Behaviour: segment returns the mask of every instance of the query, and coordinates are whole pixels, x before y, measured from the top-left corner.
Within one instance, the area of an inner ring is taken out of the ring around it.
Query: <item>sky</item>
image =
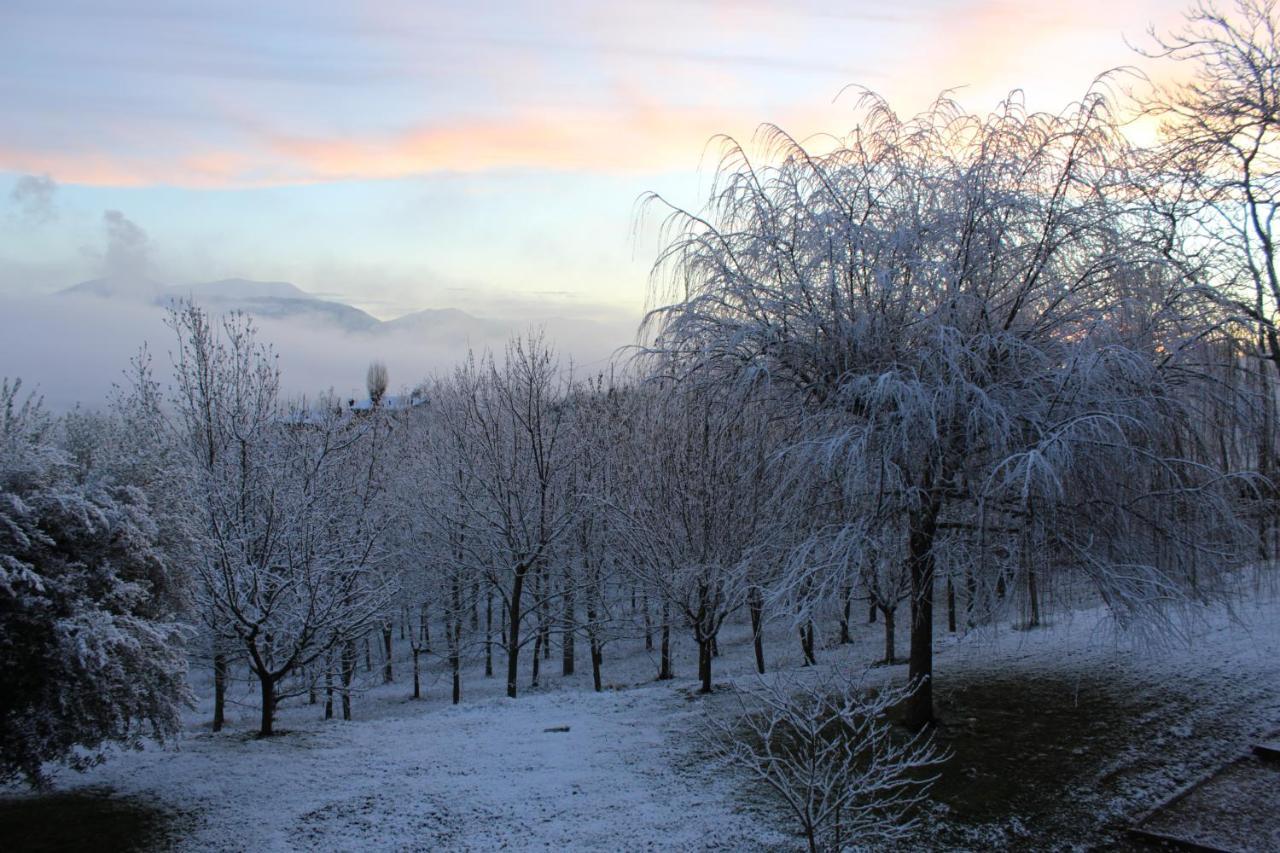
[[[798,137],[851,131],[854,98],[845,87],[865,86],[885,95],[901,114],[918,111],[944,88],[973,110],[989,109],[1010,89],[1023,88],[1030,107],[1058,110],[1084,93],[1096,73],[1139,60],[1127,43],[1148,44],[1145,29],[1175,27],[1185,5],[1171,0],[898,0],[894,3],[820,0],[697,0],[619,3],[566,0],[455,3],[198,0],[3,0],[0,4],[0,299],[29,300],[99,275],[124,272],[178,284],[232,277],[290,281],[307,291],[346,301],[385,319],[425,308],[455,307],[486,317],[593,311],[638,318],[648,295],[648,273],[659,246],[653,220],[637,216],[637,198],[651,190],[684,207],[697,207],[714,165],[713,134],[749,139],[760,123],[773,122]]]

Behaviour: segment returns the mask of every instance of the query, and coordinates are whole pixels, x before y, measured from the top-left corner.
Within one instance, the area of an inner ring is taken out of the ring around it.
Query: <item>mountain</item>
[[[310,297],[293,299],[263,297],[219,300],[215,299],[197,299],[198,303],[221,311],[240,310],[257,317],[278,320],[300,320],[331,325],[348,332],[368,332],[376,330],[380,325],[380,321],[365,312],[346,304]]]
[[[114,298],[166,306],[179,299],[191,299],[218,312],[237,310],[259,317],[277,320],[297,320],[334,326],[344,331],[368,332],[378,328],[380,321],[363,311],[343,303],[320,299],[287,282],[275,281],[263,282],[239,278],[169,287],[145,278],[106,277],[83,282],[58,292],[59,296]]]
[[[159,298],[167,289],[160,283],[145,277],[121,276],[107,276],[82,282],[57,292],[58,296],[89,296],[101,298],[123,298],[132,300],[149,302]]]
[[[230,278],[216,281],[169,288],[170,291],[179,291],[198,300],[211,299],[223,300],[272,298],[279,299],[314,299],[314,297],[288,282],[276,281],[264,282],[238,278]]]
[[[276,320],[298,320],[335,326],[344,331],[368,332],[380,326],[380,321],[363,311],[343,303],[318,298],[287,282],[264,282],[235,278],[166,289],[161,301],[165,303],[178,298],[188,298],[218,311],[239,310],[258,317]]]
[[[145,278],[108,277],[83,282],[58,292],[62,296],[110,298],[165,307],[178,299],[190,299],[216,313],[239,310],[256,317],[284,323],[298,323],[320,331],[335,330],[379,337],[392,336],[410,344],[427,344],[460,350],[498,346],[512,335],[523,334],[540,325],[550,340],[572,342],[594,352],[607,353],[611,348],[632,339],[635,320],[628,315],[623,324],[617,316],[483,318],[455,308],[420,310],[386,322],[350,305],[313,296],[289,282],[234,278],[177,286],[165,286]]]
[[[429,338],[438,343],[452,343],[465,344],[471,341],[478,345],[493,339],[505,337],[508,331],[508,324],[492,320],[480,318],[458,309],[447,308],[443,309],[426,309],[408,314],[381,324],[378,331],[394,334],[423,338]]]

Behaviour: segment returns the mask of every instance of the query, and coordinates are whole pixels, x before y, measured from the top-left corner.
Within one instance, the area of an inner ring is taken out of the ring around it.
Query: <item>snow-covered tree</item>
[[[1274,221],[1280,209],[1280,13],[1274,0],[1237,0],[1224,6],[1200,1],[1188,10],[1183,27],[1167,35],[1152,33],[1155,48],[1143,52],[1177,63],[1193,73],[1172,76],[1176,82],[1160,86],[1142,105],[1161,122],[1161,143],[1148,154],[1137,190],[1159,214],[1168,256],[1179,271],[1219,305],[1236,330],[1235,346],[1217,353],[1220,366],[1244,379],[1253,400],[1257,410],[1240,449],[1243,464],[1255,467],[1268,481],[1276,478],[1280,446],[1277,412],[1280,395],[1280,270]],[[1263,483],[1269,500],[1259,513],[1259,555],[1270,560],[1280,546],[1275,485]]]
[[[619,566],[626,554],[626,542],[612,507],[626,501],[627,444],[632,440],[632,415],[628,391],[610,375],[601,374],[579,386],[571,399],[574,452],[569,465],[567,492],[582,504],[572,521],[573,528],[561,550],[561,563],[577,570],[565,573],[564,630],[567,639],[580,632],[587,640],[594,690],[602,690],[602,667],[604,647],[616,636]]]
[[[1029,538],[1027,552],[1042,567],[1087,575],[1118,615],[1125,619],[1173,599],[1205,595],[1210,572],[1230,567],[1239,558],[1238,490],[1201,447],[1178,438],[1194,435],[1196,387],[1206,379],[1190,352],[1216,329],[1217,312],[1168,262],[1158,242],[1140,239],[1153,231],[1149,210],[1118,191],[1130,153],[1104,98],[1093,93],[1062,115],[1028,114],[1012,99],[988,117],[969,115],[945,100],[917,118],[900,120],[881,99],[865,97],[858,128],[828,155],[811,152],[775,128],[762,166],[731,145],[706,211],[672,213],[673,238],[658,264],[672,301],[649,317],[656,346],[689,377],[729,385],[766,382],[789,395],[806,424],[787,471],[807,479],[813,466],[834,468],[850,484],[876,488],[875,501],[902,526],[912,611],[910,663],[912,724],[931,722],[935,551],[945,530],[950,545],[980,552],[989,571],[1016,552],[991,546],[1007,530]],[[802,547],[788,577],[797,590],[816,581]],[[866,538],[844,536],[853,563]],[[851,504],[850,525],[862,525],[859,503]]]
[[[179,731],[179,708],[190,699],[186,683],[185,630],[179,623],[182,587],[157,543],[158,533],[144,495],[136,488],[113,485],[100,479],[87,483],[71,454],[53,444],[53,423],[30,396],[20,403],[20,382],[0,382],[0,684],[0,778],[42,783],[44,762],[62,762],[81,769],[101,759],[106,743],[140,744],[144,737],[165,738]]]
[[[279,400],[279,379],[272,351],[257,341],[253,324],[243,314],[228,314],[216,325],[199,307],[185,304],[172,310],[169,320],[177,336],[173,430],[184,468],[196,557],[193,561],[201,607],[216,648],[238,647],[261,686],[261,735],[272,735],[276,703],[287,695],[286,678],[342,649],[350,655],[350,646],[379,622],[389,596],[385,578],[375,570],[388,515],[379,511],[384,492],[382,446],[384,431],[379,411],[357,417],[330,400],[287,407]],[[348,689],[352,664],[342,668]]]
[[[439,546],[435,552],[446,554],[454,565],[479,580],[500,599],[505,623],[501,642],[507,656],[507,695],[516,697],[520,651],[532,642],[540,652],[553,601],[551,560],[558,542],[567,534],[578,501],[564,491],[570,449],[566,395],[569,384],[552,350],[537,335],[512,341],[500,361],[490,355],[470,359],[451,376],[429,386],[432,445],[424,455],[437,502],[431,515]],[[523,629],[536,619],[539,623],[531,635]],[[535,681],[539,664],[535,653]]]
[[[770,455],[768,415],[745,396],[716,394],[713,389],[657,379],[639,391],[634,419],[635,446],[631,450],[630,494],[617,506],[620,529],[633,556],[628,567],[662,601],[664,630],[674,615],[691,631],[699,652],[698,674],[703,692],[712,692],[712,656],[721,626],[746,600],[749,585],[747,570],[756,556],[766,519],[766,503],[770,480],[763,474]],[[669,661],[664,653],[664,676]]]

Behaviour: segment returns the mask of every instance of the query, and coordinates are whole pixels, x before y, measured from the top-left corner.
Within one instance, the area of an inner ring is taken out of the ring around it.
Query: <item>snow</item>
[[[547,848],[556,849],[764,849],[786,843],[785,837],[735,810],[723,784],[679,765],[681,755],[667,734],[697,712],[668,687],[597,693],[566,691],[441,708],[396,702],[383,719],[307,726],[268,741],[232,734],[191,733],[176,751],[155,750],[121,757],[91,776],[126,793],[145,793],[197,814],[180,847],[193,850],[300,849],[350,850]],[[544,731],[568,725],[568,733]]]
[[[85,774],[59,773],[58,787],[108,786],[120,793],[154,800],[184,815],[177,847],[183,850],[621,849],[726,850],[800,849],[783,814],[768,807],[746,779],[707,764],[693,733],[703,712],[733,707],[728,685],[736,678],[752,678],[749,632],[731,622],[714,667],[718,694],[709,700],[695,696],[696,680],[652,683],[653,661],[637,640],[618,641],[605,653],[605,681],[616,688],[593,694],[580,656],[578,675],[562,679],[557,658],[544,662],[543,689],[529,692],[524,671],[518,700],[501,698],[502,678],[483,679],[474,667],[465,672],[462,705],[449,706],[443,663],[433,660],[423,701],[407,701],[409,669],[397,658],[397,684],[373,687],[355,699],[355,722],[322,721],[320,708],[294,698],[281,711],[282,736],[264,740],[253,738],[252,684],[239,684],[229,730],[215,735],[207,730],[208,704],[190,714],[187,730],[176,747],[119,753]],[[1003,629],[941,639],[936,659],[940,688],[997,669],[1025,678],[1029,689],[1053,673],[1110,681],[1125,690],[1151,692],[1151,724],[1167,741],[1116,754],[1098,771],[1108,803],[1098,807],[1131,821],[1212,770],[1227,764],[1280,724],[1280,605],[1272,595],[1262,604],[1206,612],[1191,626],[1188,642],[1155,647],[1115,634],[1101,609],[1056,615],[1050,628],[1029,632]],[[820,665],[856,670],[876,658],[882,639],[878,624],[859,626],[855,644],[820,651]],[[766,645],[770,668],[799,673],[800,651],[790,626],[774,624]],[[1026,816],[1009,814],[1005,826],[974,834],[975,849],[989,839],[1035,836],[1038,826]],[[694,674],[692,642],[677,632],[675,652],[679,676]],[[1190,710],[1161,710],[1155,691],[1166,688],[1189,694]],[[905,667],[875,669],[875,677],[901,678]]]
[[[1216,850],[1245,852],[1259,849],[1280,850],[1280,768],[1254,757],[1247,757],[1239,760],[1183,795],[1166,809],[1162,809],[1141,825],[1144,830],[1166,837],[1178,838]]]

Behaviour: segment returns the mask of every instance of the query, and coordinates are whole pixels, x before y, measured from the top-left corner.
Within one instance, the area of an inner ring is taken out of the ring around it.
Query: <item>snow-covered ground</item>
[[[233,735],[191,734],[177,751],[123,757],[92,776],[125,792],[150,794],[197,813],[181,847],[200,850],[517,849],[761,849],[782,841],[747,814],[736,814],[727,787],[706,774],[683,773],[670,734],[693,712],[680,694],[653,687],[600,694],[560,691],[510,701],[490,698],[457,707],[423,709],[407,704],[375,721],[309,725],[268,741]],[[545,731],[567,725],[569,732]]]
[[[608,649],[604,671],[611,688],[597,695],[589,690],[589,671],[562,679],[557,657],[544,663],[543,688],[511,701],[503,697],[501,678],[484,679],[474,667],[466,672],[463,704],[449,706],[443,667],[432,663],[425,701],[410,701],[406,662],[396,659],[397,684],[372,688],[356,699],[354,722],[323,721],[320,708],[295,698],[282,710],[279,726],[288,733],[266,740],[255,739],[250,684],[237,693],[246,700],[224,733],[207,731],[208,701],[192,712],[187,733],[174,746],[120,754],[84,775],[64,771],[57,776],[59,788],[109,787],[122,795],[154,801],[181,814],[176,847],[194,850],[618,849],[729,850],[787,849],[797,844],[783,815],[747,786],[747,781],[706,763],[693,733],[703,712],[722,712],[731,705],[723,691],[709,701],[695,696],[693,648],[678,636],[679,679],[653,683],[654,662],[637,641],[621,641]],[[1280,726],[1280,607],[1271,595],[1265,604],[1205,612],[1190,626],[1190,642],[1155,647],[1116,637],[1100,609],[1058,614],[1048,628],[1030,632],[1004,629],[941,639],[936,665],[940,706],[946,714],[948,690],[1000,674],[1033,695],[1044,684],[1076,683],[1086,704],[1092,688],[1104,684],[1128,698],[1128,730],[1106,740],[1106,754],[1089,758],[1078,744],[1046,744],[1044,749],[1075,748],[1081,756],[1080,795],[1099,825],[1130,820]],[[935,826],[921,843],[932,847],[985,846],[1003,842],[1037,850],[1037,818],[1012,811],[1002,820],[952,833]],[[819,665],[859,670],[878,656],[882,641],[879,625],[860,625],[854,645],[824,649]],[[717,686],[751,676],[751,654],[746,627],[730,624],[716,667]],[[774,627],[767,647],[771,669],[792,670],[799,665],[799,644],[790,628]],[[902,677],[904,667],[878,669],[875,677]]]

